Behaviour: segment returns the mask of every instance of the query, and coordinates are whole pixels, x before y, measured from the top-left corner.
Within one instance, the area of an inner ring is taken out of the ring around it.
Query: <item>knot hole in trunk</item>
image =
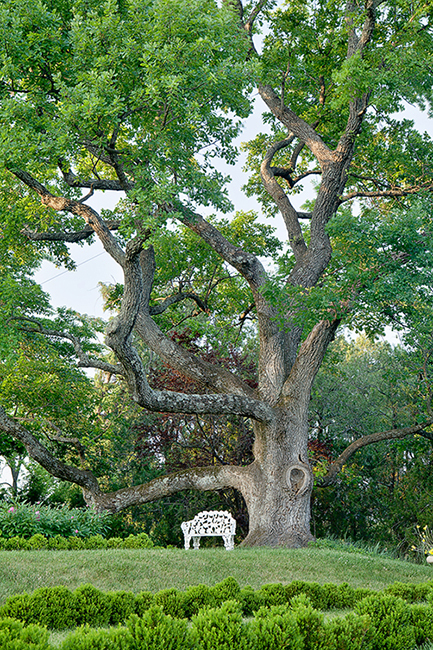
[[[292,492],[298,495],[304,492],[308,489],[309,481],[309,475],[306,469],[300,465],[290,465],[286,472],[286,481],[287,485]]]

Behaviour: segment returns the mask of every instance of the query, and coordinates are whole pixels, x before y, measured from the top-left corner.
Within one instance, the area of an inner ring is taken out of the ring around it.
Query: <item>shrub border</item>
[[[381,592],[363,588],[354,588],[346,583],[338,585],[331,583],[321,585],[313,582],[294,581],[286,585],[280,583],[263,585],[258,591],[248,586],[241,588],[232,576],[213,586],[201,584],[191,586],[183,592],[174,588],[161,590],[154,594],[146,591],[135,594],[126,591],[104,592],[89,584],[83,585],[72,591],[63,586],[39,588],[31,594],[26,593],[10,596],[0,610],[0,618],[14,618],[25,624],[41,624],[52,630],[65,629],[82,625],[98,626],[124,624],[132,614],[142,617],[146,611],[155,605],[161,607],[164,614],[177,619],[190,619],[205,607],[217,608],[229,600],[237,602],[244,617],[250,617],[261,608],[287,605],[298,596],[307,597],[313,607],[322,611],[352,609],[363,599],[382,595],[401,599],[407,603],[420,605],[433,598],[433,582],[416,584],[394,583]]]

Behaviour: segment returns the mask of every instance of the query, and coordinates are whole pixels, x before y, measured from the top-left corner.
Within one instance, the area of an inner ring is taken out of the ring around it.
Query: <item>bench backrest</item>
[[[204,511],[197,514],[194,519],[181,524],[182,530],[190,534],[195,533],[205,535],[209,535],[234,534],[236,527],[236,521],[228,511]]]

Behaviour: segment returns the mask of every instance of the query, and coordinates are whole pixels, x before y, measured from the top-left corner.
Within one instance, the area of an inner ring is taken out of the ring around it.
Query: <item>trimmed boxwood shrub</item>
[[[47,630],[37,625],[32,625],[25,627],[21,622],[8,618],[0,620],[0,648],[3,650],[52,650],[48,644],[48,634]]]
[[[151,548],[153,547],[153,543],[149,536],[145,533],[140,533],[136,535],[130,535],[121,542],[120,548],[140,549]]]
[[[193,603],[193,593],[200,597],[202,603],[211,597],[213,589],[201,584],[183,593],[172,589],[153,594],[144,591],[136,596],[129,592],[104,593],[89,585],[84,585],[72,592],[64,587],[40,588],[31,595],[23,594],[9,598],[0,612],[0,648],[7,650],[48,650],[47,632],[34,622],[55,629],[69,628],[84,622],[93,626],[108,626],[126,622],[127,628],[92,630],[86,626],[69,635],[60,650],[136,650],[142,648],[153,650],[273,650],[285,648],[296,650],[410,650],[433,638],[433,606],[429,604],[410,604],[388,593],[376,593],[357,603],[354,612],[325,622],[322,613],[313,608],[311,599],[303,593],[291,598],[290,603],[261,608],[255,611],[253,620],[245,621],[243,617],[244,591],[251,596],[252,588],[241,590],[239,600],[228,600],[218,607],[211,607],[207,604],[194,615],[190,628],[179,603]],[[282,592],[274,584],[272,589],[263,590],[273,598]],[[165,613],[163,606],[174,612],[175,616]],[[21,621],[11,620],[19,616]]]
[[[134,642],[133,648],[142,648],[148,650],[193,650],[194,646],[188,628],[188,624],[186,620],[179,620],[164,614],[161,607],[154,605],[144,613],[142,619],[134,615],[128,621],[128,630]]]
[[[411,606],[412,623],[414,627],[417,645],[423,645],[429,640],[433,640],[433,607],[429,605],[417,603]]]
[[[191,586],[184,593],[183,605],[185,617],[189,618],[198,613],[199,610],[205,607],[215,607],[217,603],[214,593],[210,587],[203,584]]]
[[[134,641],[129,631],[123,628],[111,629],[92,629],[86,626],[78,629],[67,637],[60,646],[61,650],[137,650]]]
[[[35,550],[44,549],[48,548],[48,541],[42,534],[38,533],[28,539],[26,544],[26,548],[30,550]]]
[[[108,592],[107,595],[110,600],[110,612],[109,625],[117,625],[125,622],[136,610],[136,599],[133,593],[124,591],[118,591],[116,592]]]
[[[26,593],[10,596],[4,605],[0,608],[0,618],[12,618],[20,621],[25,624],[28,624],[32,622],[30,619],[31,615],[31,602],[32,596]]]
[[[84,539],[84,548],[90,550],[104,549],[107,548],[107,540],[99,534]]]
[[[353,608],[355,601],[355,589],[346,583],[338,585],[331,583],[326,583],[321,586],[321,596],[320,601],[322,610],[326,609],[327,610]]]
[[[263,603],[263,605],[267,607],[271,607],[277,605],[285,605],[288,601],[285,587],[280,583],[277,584],[271,584],[263,585],[256,593],[259,602]]]
[[[56,535],[55,537],[48,539],[48,548],[51,550],[68,550],[69,548],[69,544],[68,539],[65,538],[59,535]]]
[[[244,616],[252,616],[253,613],[259,609],[261,605],[260,600],[257,594],[258,594],[251,586],[247,586],[242,588],[240,592],[239,598]]]
[[[76,599],[73,593],[64,586],[50,587],[52,588],[45,587],[37,589],[31,596],[30,605],[30,622],[43,625],[50,629],[65,629],[73,627],[77,624],[76,607]]]
[[[142,617],[147,610],[155,603],[154,596],[151,592],[143,591],[138,594],[135,598],[135,612],[138,616]]]
[[[229,600],[238,600],[240,596],[240,586],[234,578],[230,576],[226,578],[221,582],[210,588],[210,593],[214,598],[217,604],[219,604]]]
[[[303,583],[297,582],[290,585],[275,584],[265,585],[255,592],[250,586],[241,589],[234,578],[228,578],[213,587],[202,585],[191,586],[184,592],[174,589],[165,589],[155,594],[145,591],[135,595],[129,591],[103,593],[91,585],[83,585],[73,592],[64,587],[40,588],[30,595],[25,593],[9,597],[0,609],[0,617],[12,617],[26,624],[41,623],[52,629],[61,629],[83,624],[96,625],[123,624],[133,612],[141,617],[154,605],[160,606],[164,614],[177,618],[191,618],[204,608],[216,608],[229,600],[237,602],[244,617],[250,617],[262,607],[288,606],[304,611],[317,610],[342,609],[353,606],[359,592],[346,584],[340,585],[325,584],[319,593],[316,584]],[[429,605],[423,604],[413,610],[413,625],[419,628],[419,638],[433,638],[433,622],[433,593],[428,585],[416,585],[416,591],[402,589],[398,584],[395,591],[404,593],[409,600],[420,598],[422,594],[427,594],[427,599],[432,601]],[[407,619],[409,605],[405,601],[389,594],[388,589],[383,593],[367,591],[368,597],[357,603],[356,610],[360,615],[369,614],[375,626],[381,617],[368,610],[368,602],[373,607],[378,599],[388,598],[390,603],[400,600]],[[312,600],[305,592],[313,592],[320,605],[315,607]],[[299,593],[287,602],[287,595],[294,591]]]
[[[425,583],[419,584],[417,585],[397,582],[385,588],[385,593],[401,598],[407,602],[414,603],[425,601],[432,592],[432,585]]]
[[[355,609],[357,613],[362,615],[367,614],[370,618],[374,627],[374,642],[373,647],[382,650],[411,650],[415,645],[415,630],[412,624],[412,615],[410,605],[400,598],[387,594],[379,593],[373,596],[369,596],[357,603]]]
[[[73,592],[74,602],[74,607],[76,614],[76,624],[81,625],[88,624],[96,627],[108,625],[110,621],[111,609],[111,600],[110,595],[99,590],[90,584],[86,584],[79,587]]]
[[[107,548],[121,548],[122,546],[123,539],[119,537],[113,537],[108,539],[107,540]]]
[[[81,550],[85,548],[84,540],[78,537],[72,537],[68,538],[68,548],[72,550]]]
[[[248,638],[247,629],[243,622],[240,605],[237,601],[229,600],[221,605],[219,608],[211,608],[202,610],[192,619],[191,632],[193,638],[200,650],[246,650],[248,643]]]
[[[304,650],[304,645],[303,636],[300,631],[295,614],[287,605],[282,606],[272,606],[270,609],[263,607],[254,613],[254,619],[247,625],[247,633],[251,647],[255,650],[280,650],[283,648],[290,648],[290,650]]]
[[[309,597],[310,600],[313,607],[321,608],[322,598],[322,586],[317,583],[312,583],[301,581],[294,581],[285,587],[286,592],[287,602],[289,602],[295,596],[300,594],[304,594]]]
[[[93,535],[89,537],[80,537],[75,535],[67,538],[58,535],[48,538],[39,533],[27,538],[17,536],[9,538],[0,536],[0,550],[42,550],[46,549],[55,550],[93,550],[109,548],[140,549],[153,548],[154,546],[150,537],[145,533],[140,533],[136,535],[130,535],[124,539],[118,537],[107,539],[100,534]]]
[[[304,594],[300,594],[291,599],[290,606],[295,616],[298,628],[303,640],[303,646],[304,650],[315,650],[322,635],[324,617],[322,613],[316,610],[313,606],[310,598]]]
[[[343,617],[337,617],[325,623],[321,633],[320,649],[327,650],[373,650],[374,646],[374,628],[368,615],[361,616],[352,612]]]
[[[27,540],[21,537],[15,536],[8,539],[4,538],[1,540],[3,545],[3,550],[23,550],[27,549]]]
[[[164,614],[172,616],[174,618],[185,618],[184,599],[184,594],[174,588],[161,590],[154,595],[154,601],[155,605],[160,606]]]

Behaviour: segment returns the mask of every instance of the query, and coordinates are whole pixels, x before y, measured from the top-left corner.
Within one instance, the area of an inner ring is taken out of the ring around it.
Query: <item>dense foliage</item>
[[[371,342],[365,336],[349,342],[341,338],[335,342],[315,382],[310,408],[311,446],[316,475],[314,528],[319,537],[326,535],[376,541],[389,548],[399,549],[402,554],[407,553],[416,540],[416,526],[432,525],[430,506],[432,495],[431,470],[433,460],[432,437],[429,431],[421,431],[419,435],[395,441],[380,440],[358,450],[345,464],[334,486],[321,487],[320,481],[330,463],[351,443],[363,436],[374,434],[378,430],[393,430],[423,418],[429,403],[431,384],[430,347],[423,347],[419,338],[417,347],[392,346],[386,342]]]
[[[157,541],[176,542],[179,521],[215,501],[236,513],[241,534],[250,545],[305,546],[310,540],[310,498],[316,478],[317,532],[408,543],[415,517],[426,511],[430,493],[431,384],[432,238],[433,140],[399,115],[408,101],[423,110],[432,102],[433,61],[432,8],[419,0],[349,2],[260,0],[255,6],[231,1],[185,0],[1,0],[0,9],[0,328],[8,334],[0,336],[0,453],[12,472],[12,491],[36,502],[44,482],[29,465],[27,486],[20,486],[17,475],[29,456],[56,477],[80,486],[87,503],[115,512],[164,497],[162,505],[144,507],[141,522]],[[124,272],[124,284],[103,287],[107,306],[116,315],[107,323],[65,308],[54,311],[32,276],[43,258],[74,269],[72,245],[92,242],[96,236]],[[235,140],[252,109],[254,88],[266,105],[266,133],[254,133],[245,147],[250,178],[245,191],[258,197],[265,215],[282,217],[287,232],[281,238],[253,212],[233,211],[216,157],[234,165],[237,154]],[[376,336],[388,325],[401,332],[403,348],[365,348],[360,354],[344,343],[336,344],[311,394],[312,386],[329,346],[341,325]],[[313,200],[297,210],[291,200],[308,176],[318,180]],[[112,210],[95,211],[88,201],[96,191],[118,193]],[[47,488],[43,498],[62,501],[62,489]],[[265,22],[265,36],[259,49],[254,37]],[[217,496],[195,496],[194,489],[218,491]],[[76,500],[76,494],[63,492],[65,502]],[[93,379],[82,368],[98,369]]]

